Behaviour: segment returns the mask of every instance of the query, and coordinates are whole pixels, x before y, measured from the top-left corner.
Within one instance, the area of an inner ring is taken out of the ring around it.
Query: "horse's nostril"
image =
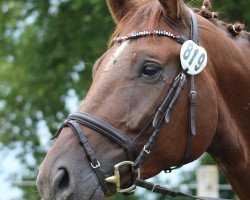
[[[64,174],[60,182],[59,183],[58,188],[59,186],[59,189],[63,191],[64,190],[68,188],[69,184],[69,175],[67,171],[68,170],[64,170]]]
[[[60,168],[57,173],[53,179],[53,182],[52,183],[54,191],[58,190],[58,189],[62,191],[67,190],[69,186],[69,175],[66,169],[64,168]]]

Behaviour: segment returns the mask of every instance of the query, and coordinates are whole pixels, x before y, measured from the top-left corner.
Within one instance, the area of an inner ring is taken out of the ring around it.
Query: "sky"
[[[20,162],[17,158],[18,152],[22,151],[21,150],[21,146],[17,143],[14,149],[6,149],[0,142],[0,159],[1,163],[0,168],[0,200],[22,200],[22,192],[19,188],[12,185],[12,183],[19,182],[24,174],[25,168]],[[37,132],[40,140],[41,148],[47,151],[53,143],[50,139],[51,135],[49,131],[45,121],[43,119],[38,123]],[[65,103],[66,107],[70,113],[75,112],[81,103],[78,99],[74,90],[70,89],[67,94],[67,96],[65,99]],[[26,160],[30,165],[35,164],[34,158],[30,155],[26,155]]]
[[[10,179],[9,175],[13,174],[21,174],[18,172],[20,172],[22,168],[20,163],[16,158],[17,153],[18,149],[14,150],[11,151],[6,149],[1,146],[0,157],[1,162],[0,171],[0,200],[18,200],[22,194],[22,192],[17,188],[12,186],[11,183],[13,179],[20,179],[21,177],[22,176],[18,175],[15,176]]]
[[[21,181],[23,175],[27,175],[25,173],[25,166],[21,163],[17,157],[18,156],[18,152],[22,151],[21,149],[21,145],[18,143],[16,143],[15,149],[8,149],[2,146],[0,146],[0,158],[1,162],[0,169],[0,200],[21,200],[22,198],[22,192],[17,186],[13,186],[17,183]],[[48,150],[50,145],[51,145],[50,136],[48,129],[45,122],[41,121],[38,126],[38,134],[41,142],[41,147],[46,150]],[[27,154],[25,157],[26,161],[30,165],[34,165],[36,164],[35,160],[32,156],[32,155]]]

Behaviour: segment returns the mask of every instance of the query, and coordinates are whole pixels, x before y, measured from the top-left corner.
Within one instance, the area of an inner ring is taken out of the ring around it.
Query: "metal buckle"
[[[134,162],[130,161],[124,161],[120,163],[119,163],[114,166],[114,175],[109,177],[104,180],[109,183],[114,183],[116,186],[116,191],[120,193],[131,193],[135,191],[136,187],[137,186],[133,184],[133,185],[127,188],[123,189],[121,189],[120,175],[119,168],[122,166],[127,165],[131,165],[132,168],[134,164]],[[140,179],[140,168],[138,168],[137,170],[136,168],[137,175],[136,179]]]
[[[154,184],[151,190],[153,193],[155,188],[155,187],[159,185]]]
[[[150,154],[150,150],[147,150],[147,146],[145,145],[144,144],[143,150],[145,153]]]
[[[91,162],[90,164],[93,169],[95,169],[101,166],[100,165],[100,164],[98,160],[97,161],[97,165],[93,165]]]
[[[196,96],[197,92],[195,90],[191,90],[190,93],[190,95],[195,94]]]

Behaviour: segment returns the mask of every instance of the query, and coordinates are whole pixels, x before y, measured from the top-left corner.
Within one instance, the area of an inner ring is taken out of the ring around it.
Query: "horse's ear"
[[[182,9],[186,7],[184,2],[182,1],[184,0],[159,0],[160,3],[163,7],[165,11],[165,13],[169,18],[174,19],[180,18],[182,13]]]
[[[113,18],[116,23],[118,23],[126,14],[129,10],[133,8],[135,4],[134,1],[135,0],[107,0],[108,7]]]

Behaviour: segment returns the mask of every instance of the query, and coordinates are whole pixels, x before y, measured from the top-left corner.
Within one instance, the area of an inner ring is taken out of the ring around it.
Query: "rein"
[[[52,139],[59,135],[64,127],[70,127],[80,140],[80,143],[84,150],[87,156],[87,158],[91,166],[98,178],[104,194],[108,194],[108,184],[116,184],[117,192],[124,193],[133,193],[137,186],[142,187],[148,190],[165,195],[175,197],[179,196],[205,200],[206,199],[219,199],[217,198],[210,198],[196,197],[163,187],[146,181],[140,178],[140,167],[145,158],[149,155],[155,144],[160,133],[160,129],[164,119],[168,124],[172,112],[178,100],[187,80],[188,71],[182,69],[173,82],[168,92],[155,114],[150,120],[149,122],[137,136],[132,140],[117,129],[109,124],[87,113],[81,112],[72,113],[65,122],[61,126]],[[81,129],[79,125],[84,125],[96,131],[124,149],[128,159],[128,161],[124,161],[115,165],[114,168],[114,175],[110,177],[106,177],[104,173],[100,170],[101,165],[96,156],[84,133]],[[184,165],[190,155],[192,144],[192,140],[196,133],[195,124],[195,118],[196,96],[194,75],[191,75],[191,82],[189,98],[189,129],[187,139],[187,143],[184,155],[182,159],[177,166],[170,167],[167,171],[170,171],[178,168]],[[115,38],[115,42],[122,42],[126,40],[155,35],[160,36],[169,37],[175,40],[180,44],[184,44],[187,40],[184,36],[180,36],[163,30],[155,30],[153,31],[146,31],[133,33],[129,36],[123,36]],[[145,144],[138,157],[135,158],[133,150],[137,139],[142,136],[150,125],[154,129],[147,143]],[[120,171],[121,166],[130,166],[132,169],[132,174],[131,183],[129,187],[125,189],[121,188]],[[191,18],[190,38],[194,43],[198,44],[198,23],[193,11],[190,10]]]

